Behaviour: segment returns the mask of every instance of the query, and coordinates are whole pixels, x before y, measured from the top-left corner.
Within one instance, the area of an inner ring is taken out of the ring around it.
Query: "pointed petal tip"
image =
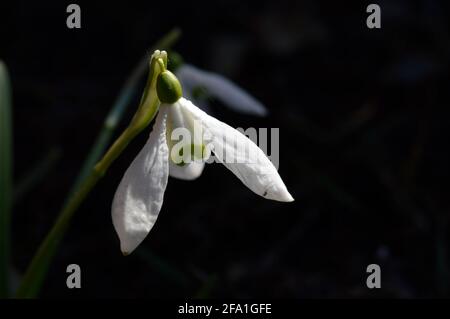
[[[291,196],[292,195],[288,192],[281,194],[275,198],[274,199],[281,202],[292,202],[296,200]]]
[[[134,252],[138,246],[142,243],[150,231],[150,229],[146,229],[135,233],[133,234],[127,233],[129,234],[124,234],[120,233],[119,237],[120,243],[120,249],[123,256],[127,256]]]
[[[292,195],[291,195],[287,189],[285,189],[285,195],[284,199],[286,199],[283,201],[287,202],[291,202],[295,201],[295,200]]]
[[[129,256],[135,249],[139,244],[138,245],[134,245],[134,247],[130,246],[127,246],[122,243],[121,244],[121,252],[123,256]]]
[[[264,117],[268,116],[269,112],[266,107],[261,104],[262,105],[258,108],[253,110],[255,111],[254,112],[250,112],[257,116]]]
[[[267,110],[264,111],[258,114],[259,116],[263,117],[267,117],[269,113]]]
[[[288,198],[284,201],[286,202],[293,202],[296,200],[289,194]]]
[[[294,199],[290,193],[285,188],[285,187],[280,188],[276,188],[274,187],[268,191],[263,195],[265,198],[281,202],[292,202],[295,200]]]

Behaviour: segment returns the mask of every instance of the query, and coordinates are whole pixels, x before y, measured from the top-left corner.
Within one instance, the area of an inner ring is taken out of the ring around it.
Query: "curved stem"
[[[68,226],[73,214],[96,184],[101,177],[96,170],[93,170],[91,174],[87,177],[78,190],[76,191],[60,214],[54,225],[40,246],[26,272],[16,293],[16,298],[32,298],[36,296],[45,277],[46,272],[56,249],[62,239],[66,229]]]
[[[155,84],[158,74],[162,71],[160,66],[154,61],[160,57],[153,55],[151,60],[149,76],[140,105],[130,124],[117,139],[98,163],[94,167],[71,197],[60,213],[58,218],[50,231],[40,246],[32,260],[26,272],[16,293],[16,297],[21,298],[32,298],[36,296],[41,286],[53,256],[72,218],[74,213],[79,207],[93,188],[106,172],[115,159],[119,156],[133,138],[146,127],[153,119],[158,111],[159,101],[156,93]],[[164,62],[167,64],[167,56],[160,54]]]
[[[66,205],[73,194],[81,185],[84,180],[89,174],[92,168],[99,160],[105,151],[118,124],[125,112],[131,100],[136,94],[138,84],[141,79],[148,70],[148,52],[138,63],[125,81],[111,108],[104,121],[101,130],[87,156],[70,191],[67,195],[64,205]],[[178,28],[174,28],[163,37],[154,45],[149,49],[150,53],[157,49],[169,49],[177,41],[181,34],[181,32]]]

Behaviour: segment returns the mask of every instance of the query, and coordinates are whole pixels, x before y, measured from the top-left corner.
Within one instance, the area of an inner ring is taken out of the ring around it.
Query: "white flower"
[[[267,115],[267,110],[263,104],[232,82],[221,75],[199,69],[191,65],[183,63],[176,69],[175,73],[181,84],[184,90],[184,96],[188,99],[193,101],[200,107],[205,110],[208,110],[208,104],[206,99],[198,98],[194,98],[193,93],[196,88],[204,88],[209,96],[216,98],[230,108],[238,112],[260,116],[263,116]]]
[[[257,194],[269,199],[286,202],[294,201],[274,166],[261,149],[243,134],[226,124],[210,116],[198,108],[185,98],[181,98],[173,104],[162,103],[152,131],[147,142],[125,173],[115,195],[112,206],[112,215],[113,223],[121,243],[121,249],[124,254],[129,254],[141,243],[150,231],[155,223],[161,208],[169,174],[174,175],[180,174],[185,177],[196,175],[204,163],[196,160],[183,166],[175,165],[176,160],[173,155],[179,153],[173,151],[176,146],[171,141],[172,132],[177,128],[184,128],[191,132],[199,127],[202,141],[195,140],[195,131],[193,141],[188,142],[197,145],[208,145],[218,160],[237,176],[247,187]]]

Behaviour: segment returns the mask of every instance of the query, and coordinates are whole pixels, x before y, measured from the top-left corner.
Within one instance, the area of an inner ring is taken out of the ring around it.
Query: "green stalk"
[[[7,68],[1,60],[0,62],[0,298],[5,298],[9,296],[9,278],[10,256],[10,231],[12,200],[12,180],[13,160],[12,137],[12,121],[11,98],[9,78]]]
[[[66,200],[66,205],[72,195],[79,188],[81,184],[88,175],[95,164],[100,158],[109,143],[114,132],[132,98],[135,96],[138,83],[147,70],[148,66],[148,54],[146,54],[135,67],[132,72],[123,85],[114,103],[104,121],[103,126],[83,164],[83,165],[71,190],[68,194],[68,198]],[[168,33],[155,44],[150,50],[150,53],[157,49],[166,50],[173,46],[173,45],[178,39],[181,33],[179,29],[175,28]]]
[[[125,130],[102,160],[94,167],[91,172],[81,184],[78,190],[72,195],[67,204],[60,213],[54,225],[40,246],[37,252],[31,262],[23,278],[16,294],[17,298],[32,298],[36,297],[42,284],[52,259],[75,212],[87,196],[104,174],[110,165],[114,160],[126,147],[132,137],[128,130]]]
[[[158,57],[152,56],[149,75],[145,90],[138,109],[129,125],[109,149],[100,161],[92,168],[87,176],[80,184],[60,213],[58,218],[53,227],[44,240],[32,260],[28,268],[16,293],[16,297],[21,298],[32,298],[36,297],[42,284],[52,259],[75,212],[90,192],[105,173],[113,162],[122,152],[133,138],[145,128],[153,119],[158,111],[159,101],[156,92],[156,78],[161,71],[159,66],[155,61]],[[165,65],[167,65],[167,57],[162,55]]]

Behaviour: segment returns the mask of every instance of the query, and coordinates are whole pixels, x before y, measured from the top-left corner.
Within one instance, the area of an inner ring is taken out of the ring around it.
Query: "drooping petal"
[[[142,242],[154,225],[160,211],[163,201],[164,192],[167,184],[169,171],[168,156],[168,148],[166,140],[166,125],[167,111],[165,107],[161,106],[159,113],[156,119],[154,127],[147,142],[125,173],[114,196],[112,207],[112,215],[113,223],[120,240],[121,249],[124,255],[129,254]]]
[[[221,162],[231,171],[249,188],[255,193],[268,199],[286,202],[289,202],[294,200],[288,191],[277,171],[273,164],[260,148],[248,138],[240,132],[228,125],[210,116],[185,99],[183,98],[178,101],[183,106],[183,110],[189,112],[197,121],[201,121],[205,134],[205,141],[212,144],[214,155]]]
[[[169,161],[169,172],[170,176],[176,178],[184,180],[193,180],[197,178],[202,174],[205,164],[204,162],[194,161],[193,161],[182,166],[174,164],[172,161]]]
[[[188,92],[196,87],[204,87],[210,95],[218,99],[223,103],[232,109],[239,112],[261,116],[265,116],[267,113],[267,109],[257,100],[241,88],[229,80],[222,76],[214,73],[201,70],[193,66],[184,63],[176,72],[177,76],[185,88],[187,88]],[[185,94],[188,99],[190,97]]]

